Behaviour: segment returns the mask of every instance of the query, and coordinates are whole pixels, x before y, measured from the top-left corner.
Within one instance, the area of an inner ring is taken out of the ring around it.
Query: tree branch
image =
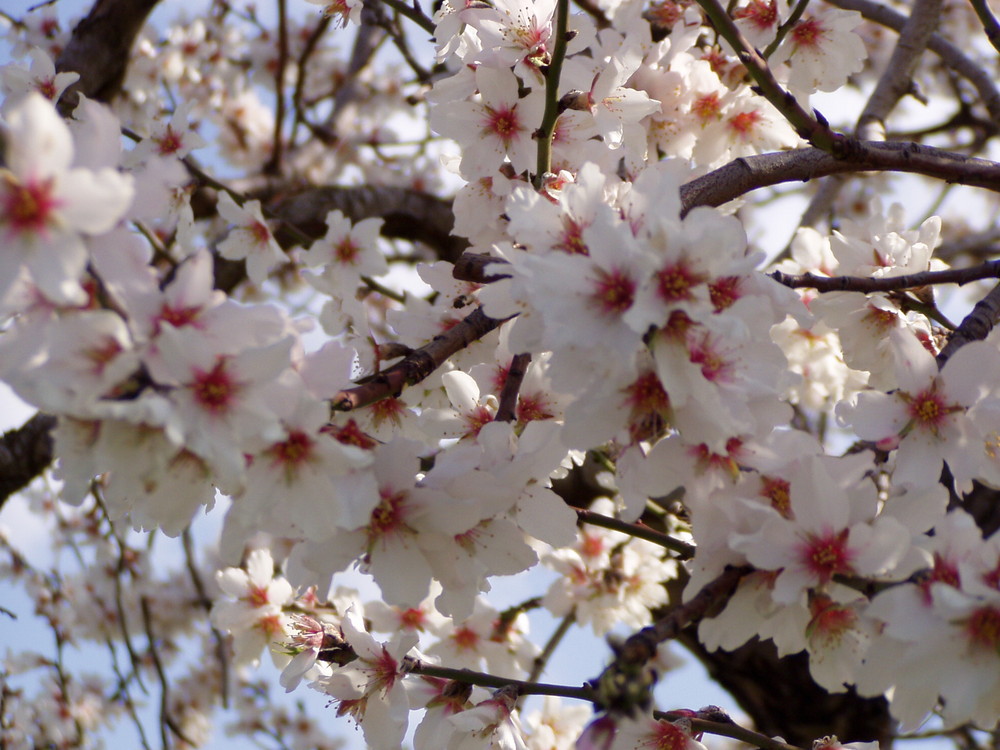
[[[948,182],[979,187],[1000,193],[1000,164],[910,142],[847,141],[850,145],[841,159],[815,148],[799,149],[740,158],[681,186],[681,197],[684,214],[696,205],[718,206],[756,189],[793,181],[807,181],[828,175],[864,171],[892,171],[919,174]]]
[[[1000,91],[996,86],[992,75],[966,55],[961,49],[939,34],[933,32],[929,37],[927,48],[937,55],[943,63],[970,82],[979,94],[993,121],[1000,123]],[[907,17],[892,8],[870,0],[826,0],[830,4],[845,10],[854,10],[861,13],[866,19],[897,31],[902,31],[907,21]]]
[[[900,32],[899,38],[888,63],[858,120],[856,131],[857,137],[868,140],[885,140],[885,121],[898,102],[913,86],[912,76],[923,52],[940,20],[942,0],[915,0],[909,17]]]
[[[158,0],[97,0],[86,17],[75,27],[70,40],[55,62],[57,71],[75,71],[81,78],[69,87],[60,100],[60,109],[65,115],[77,105],[80,95],[103,102],[109,102],[119,93],[123,84],[133,42]]]
[[[465,239],[451,235],[454,219],[450,201],[414,189],[392,186],[373,186],[345,187],[328,186],[309,189],[271,205],[273,213],[313,237],[322,237],[326,230],[325,219],[330,210],[339,210],[354,223],[367,218],[380,217],[385,220],[382,230],[382,236],[421,242],[435,249],[440,258],[455,262],[467,245]],[[283,246],[301,242],[279,228],[275,236]]]
[[[9,496],[26,486],[50,464],[53,456],[53,439],[51,433],[57,422],[57,417],[39,412],[21,427],[7,432],[0,439],[0,508]]]
[[[383,398],[399,394],[404,387],[420,382],[428,376],[451,356],[496,328],[504,321],[487,317],[478,306],[471,314],[444,333],[437,336],[426,345],[413,351],[402,360],[374,376],[369,380],[352,388],[339,391],[331,400],[331,409],[338,411],[348,411],[368,405]]]
[[[938,367],[942,368],[949,358],[962,346],[970,342],[984,339],[990,332],[1000,319],[1000,284],[999,284],[976,304],[974,308],[951,335],[946,345],[937,356]]]
[[[812,288],[822,293],[842,291],[867,293],[897,291],[935,284],[955,284],[962,285],[983,279],[1000,277],[1000,260],[993,260],[973,267],[938,271],[928,271],[898,276],[877,278],[844,276],[826,277],[807,273],[799,275],[786,274],[780,271],[775,271],[769,274],[772,279],[791,288]]]

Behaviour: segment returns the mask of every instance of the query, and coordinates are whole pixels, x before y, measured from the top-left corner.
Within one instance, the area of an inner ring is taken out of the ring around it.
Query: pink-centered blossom
[[[0,296],[16,281],[21,266],[27,268],[34,282],[44,294],[57,303],[81,304],[87,299],[80,282],[88,257],[84,239],[107,232],[122,218],[132,199],[132,179],[117,172],[114,165],[103,165],[95,170],[74,167],[74,145],[69,129],[55,111],[53,103],[36,93],[30,93],[5,117],[6,168],[0,169],[0,234],[4,247],[0,257]]]

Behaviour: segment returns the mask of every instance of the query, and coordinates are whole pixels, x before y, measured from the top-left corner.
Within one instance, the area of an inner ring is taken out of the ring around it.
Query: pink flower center
[[[175,153],[183,147],[183,138],[168,124],[162,137],[156,141],[158,153],[162,156],[167,156]]]
[[[634,412],[655,412],[663,414],[669,411],[670,407],[669,397],[655,372],[650,371],[639,377],[630,385],[624,389],[627,396],[627,402]]]
[[[334,249],[334,256],[337,261],[345,265],[355,265],[362,250],[349,235],[338,243]]]
[[[426,616],[424,612],[417,608],[410,608],[400,613],[400,627],[404,630],[423,630],[426,620]]]
[[[515,107],[501,107],[496,109],[486,106],[487,117],[484,129],[490,132],[504,144],[505,148],[509,148],[510,144],[519,134],[521,127]]]
[[[799,550],[801,560],[812,573],[823,583],[829,582],[835,574],[846,574],[852,572],[850,561],[851,553],[847,546],[848,529],[838,532],[826,532],[822,534],[808,533]]]
[[[928,431],[935,435],[951,413],[961,410],[961,406],[947,405],[941,395],[932,387],[913,396],[906,394],[899,394],[907,404],[907,410],[913,428]]]
[[[582,557],[587,558],[594,559],[600,556],[604,552],[605,546],[604,538],[594,535],[584,534],[581,543],[580,553]]]
[[[398,676],[399,666],[397,661],[383,646],[380,655],[376,660],[370,662],[371,668],[371,677],[367,687],[367,691],[374,692],[380,690],[387,691],[392,688]]]
[[[817,47],[820,39],[824,34],[825,30],[822,25],[816,18],[810,18],[797,24],[791,33],[792,38],[797,46],[806,47]]]
[[[250,225],[249,229],[254,239],[254,242],[259,245],[265,245],[269,243],[272,236],[269,228],[264,223],[256,221]]]
[[[164,304],[159,312],[157,324],[160,321],[168,323],[176,328],[181,328],[192,324],[200,314],[202,309],[200,306],[178,307],[172,307],[168,304]],[[155,328],[159,329],[158,324]]]
[[[107,365],[113,361],[124,350],[119,341],[110,336],[105,336],[101,343],[86,350],[83,354],[92,364],[92,372],[96,375],[102,374]]]
[[[770,0],[770,3],[763,0],[751,0],[750,4],[745,7],[738,9],[733,13],[733,17],[737,19],[747,19],[754,26],[763,31],[771,28],[776,22],[778,18],[776,0]]]
[[[690,740],[690,735],[678,726],[670,722],[660,720],[657,724],[648,740],[642,742],[642,747],[652,750],[685,750]]]
[[[644,16],[651,22],[658,26],[666,28],[672,28],[682,17],[685,7],[691,3],[687,2],[676,2],[673,0],[661,0],[661,2],[654,2]]]
[[[537,393],[528,395],[522,394],[519,398],[517,409],[517,419],[519,424],[524,424],[531,421],[552,419],[554,416],[544,393]]]
[[[476,649],[480,640],[480,636],[473,630],[467,627],[460,627],[453,632],[452,639],[456,647],[460,651],[467,651]]]
[[[554,247],[570,254],[589,255],[589,249],[583,239],[583,235],[584,225],[568,217],[564,217],[563,222],[563,232],[560,242]]]
[[[751,111],[741,112],[729,118],[728,123],[729,128],[737,135],[745,139],[752,135],[755,131],[763,118],[762,114],[757,110],[749,110]]]
[[[819,596],[809,605],[813,616],[807,627],[807,636],[814,645],[822,645],[828,648],[835,647],[844,635],[853,628],[858,619],[857,612],[850,607],[838,605],[825,596]]]
[[[954,562],[942,556],[939,552],[935,552],[933,558],[933,567],[928,575],[920,581],[923,601],[928,605],[932,604],[932,584],[940,583],[957,588],[961,586],[959,569]]]
[[[606,315],[621,315],[633,305],[636,287],[636,283],[624,273],[618,270],[607,271],[599,268],[596,270],[597,276],[592,297],[598,304],[602,313]]]
[[[46,180],[21,183],[11,173],[2,175],[5,189],[2,200],[3,218],[16,234],[27,233],[42,233],[48,225],[54,223],[53,211],[61,204],[52,194],[54,182],[52,178]]]
[[[865,322],[873,327],[879,333],[883,333],[893,328],[897,321],[897,315],[891,311],[869,305],[866,311],[864,318]]]
[[[476,437],[479,433],[483,426],[493,421],[494,415],[484,406],[479,405],[471,412],[462,415],[462,419],[465,424],[465,428],[464,437]]]
[[[285,441],[272,445],[269,452],[277,464],[283,465],[286,470],[290,472],[305,462],[312,456],[314,443],[313,439],[301,430],[292,430],[288,435]]]
[[[407,492],[394,492],[382,488],[380,492],[381,502],[372,512],[368,528],[369,541],[373,541],[378,538],[391,534],[405,527],[405,501],[407,497]]]
[[[784,517],[790,519],[794,517],[791,509],[790,498],[790,483],[786,480],[779,477],[771,477],[762,475],[760,495],[770,501],[771,506],[776,510]]]
[[[377,445],[376,441],[371,438],[361,430],[355,421],[351,419],[343,427],[335,428],[334,439],[343,444],[355,446],[367,450],[371,450]]]
[[[381,427],[387,421],[398,428],[402,423],[402,416],[405,411],[405,404],[399,399],[394,397],[390,397],[377,401],[369,406],[372,416],[372,422],[376,428]]]
[[[973,646],[992,652],[1000,657],[1000,607],[992,606],[983,606],[974,611],[966,623],[966,633]]]
[[[721,110],[721,102],[719,94],[716,91],[697,98],[694,102],[691,109],[692,113],[704,124],[713,119],[717,118]]]
[[[736,276],[718,278],[715,282],[709,285],[710,299],[716,312],[720,312],[732,306],[741,297],[740,288],[741,278]]]
[[[702,281],[688,268],[687,263],[681,262],[674,265],[665,267],[656,274],[657,284],[657,290],[663,301],[672,302],[691,299],[691,288]]]
[[[729,362],[708,341],[704,341],[691,347],[689,358],[692,363],[700,365],[702,374],[706,379],[713,382],[723,380],[730,369]]]
[[[269,603],[267,590],[265,587],[255,586],[250,586],[246,598],[248,603],[253,607],[261,607],[266,605]]]
[[[227,371],[227,360],[220,357],[213,369],[207,372],[195,370],[195,379],[191,386],[196,401],[210,413],[220,414],[228,410],[241,389],[241,385],[235,381]]]

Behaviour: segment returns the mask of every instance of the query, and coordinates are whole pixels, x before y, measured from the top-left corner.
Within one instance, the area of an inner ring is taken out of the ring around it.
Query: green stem
[[[800,0],[800,1],[786,21],[780,25],[776,33],[775,39],[769,44],[762,54],[765,60],[771,56],[787,35],[790,30],[799,20],[803,14],[810,0]]]
[[[569,7],[569,0],[558,0],[556,12],[556,21],[555,40],[550,63],[544,71],[546,85],[545,96],[545,107],[542,122],[537,134],[537,155],[536,172],[533,182],[536,188],[540,187],[545,174],[551,171],[551,160],[552,142],[559,113],[559,85],[562,66],[566,55]]]

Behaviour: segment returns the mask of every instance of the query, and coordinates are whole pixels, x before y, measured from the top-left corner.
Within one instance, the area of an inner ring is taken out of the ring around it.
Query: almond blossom
[[[213,623],[220,629],[232,633],[237,662],[242,664],[258,662],[261,649],[276,641],[282,640],[288,632],[289,620],[281,609],[292,600],[293,589],[285,578],[275,576],[274,561],[267,549],[255,549],[248,554],[243,568],[228,568],[216,574],[218,585],[231,600],[220,600],[214,606],[212,612]]]
[[[262,214],[259,201],[249,201],[242,206],[238,205],[229,193],[223,192],[219,196],[217,209],[221,217],[235,226],[218,246],[221,256],[231,260],[246,260],[248,277],[257,285],[262,284],[270,270],[286,259],[285,253],[280,248]]]
[[[18,106],[5,114],[5,168],[0,171],[0,232],[6,249],[0,256],[0,295],[6,293],[22,265],[28,269],[35,284],[55,302],[81,304],[86,298],[80,283],[88,257],[84,239],[107,232],[122,218],[132,199],[133,191],[131,179],[117,172],[114,165],[104,165],[96,170],[73,167],[74,147],[70,131],[55,111],[53,103],[36,93],[29,93]]]
[[[939,372],[933,355],[911,336],[901,339],[901,348],[905,355],[895,372],[900,387],[892,394],[860,392],[852,402],[842,404],[838,411],[841,418],[850,423],[860,437],[882,443],[887,448],[896,448],[895,479],[913,486],[932,484],[939,476],[943,463],[947,462],[959,484],[963,486],[979,473],[984,454],[969,447],[979,440],[977,427],[968,412],[986,393],[1000,371],[1000,358],[996,349],[983,342],[973,342],[960,349]]]
[[[332,696],[339,704],[337,713],[350,715],[363,729],[368,746],[376,750],[394,750],[399,747],[406,729],[409,710],[409,703],[402,678],[406,671],[405,657],[417,643],[416,635],[400,633],[388,645],[377,642],[366,630],[358,613],[351,609],[343,615],[340,625],[344,640],[356,654],[357,658],[321,677],[314,683],[318,690]]]

